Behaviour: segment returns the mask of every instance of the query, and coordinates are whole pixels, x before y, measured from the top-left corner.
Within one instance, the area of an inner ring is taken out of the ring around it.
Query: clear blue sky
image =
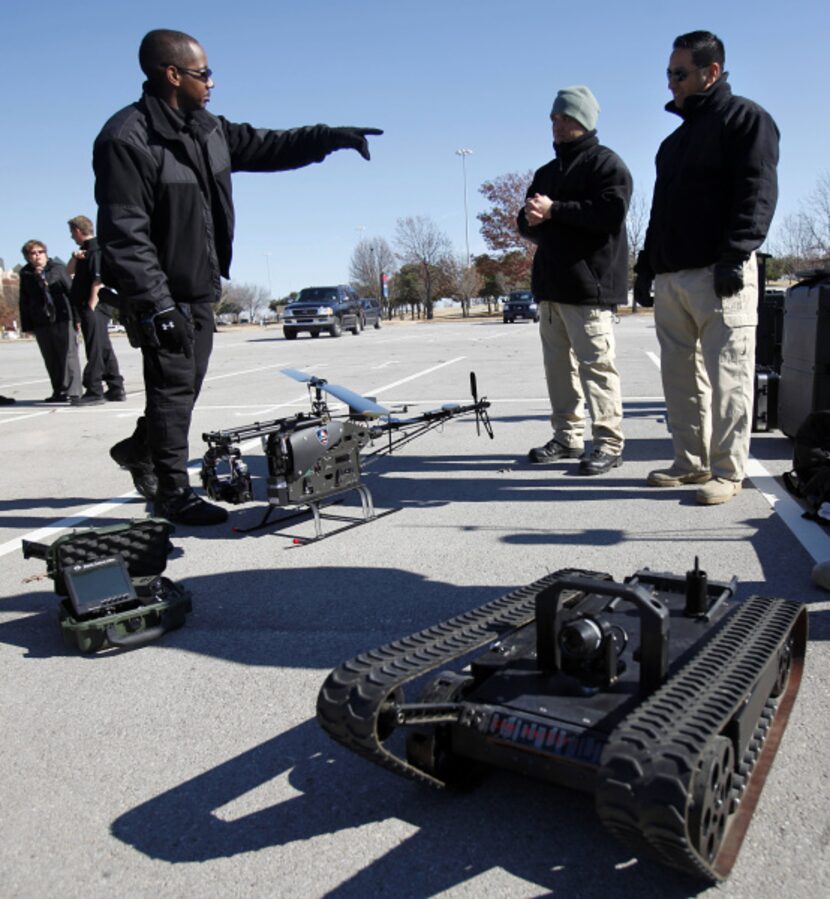
[[[471,252],[484,251],[474,214],[485,207],[477,186],[503,173],[536,168],[551,157],[549,110],[558,87],[587,83],[600,101],[599,137],[629,164],[637,189],[650,197],[655,148],[679,120],[662,110],[669,97],[664,74],[674,36],[700,27],[714,31],[725,41],[732,89],[767,107],[783,132],[778,223],[810,193],[820,172],[830,170],[830,126],[826,82],[830,2],[726,1],[693,11],[687,3],[531,0],[519,3],[490,0],[316,0],[247,0],[243,3],[92,0],[76,5],[45,0],[32,9],[21,3],[7,4],[2,15],[0,162],[0,255],[8,268],[22,260],[18,249],[27,238],[44,239],[51,254],[67,259],[72,248],[64,221],[79,212],[94,217],[91,145],[102,124],[113,112],[138,98],[143,79],[136,59],[139,40],[150,28],[167,27],[192,33],[205,47],[216,78],[210,111],[262,127],[286,128],[315,123],[369,125],[385,129],[385,135],[373,140],[371,164],[349,151],[338,152],[321,164],[291,173],[235,175],[237,230],[232,279],[269,286],[276,297],[310,284],[345,282],[352,249],[361,235],[391,238],[399,216],[432,216],[462,254],[464,246],[463,180],[458,148],[472,148],[467,164]]]

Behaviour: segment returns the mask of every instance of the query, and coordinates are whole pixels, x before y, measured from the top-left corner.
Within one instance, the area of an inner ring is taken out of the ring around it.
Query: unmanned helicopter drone
[[[284,521],[310,511],[315,519],[315,539],[295,538],[295,543],[308,543],[391,513],[397,509],[376,514],[370,490],[361,480],[361,450],[384,437],[383,444],[366,454],[366,458],[393,453],[395,449],[461,415],[475,414],[477,433],[483,428],[492,440],[493,431],[487,410],[491,404],[484,398],[478,398],[475,373],[470,373],[472,404],[448,403],[415,416],[401,418],[385,407],[347,388],[291,368],[285,368],[281,373],[308,385],[311,412],[230,429],[202,434],[208,446],[202,462],[201,479],[208,496],[234,505],[254,500],[252,479],[239,444],[250,439],[260,438],[267,462],[267,499],[269,506],[261,522],[250,530],[256,530],[266,525],[275,509],[293,509],[292,513],[279,519]],[[353,489],[361,498],[362,517],[358,519],[321,513],[321,507]],[[334,415],[328,406],[326,393],[348,405],[348,415]],[[321,518],[345,521],[345,526],[323,535]]]

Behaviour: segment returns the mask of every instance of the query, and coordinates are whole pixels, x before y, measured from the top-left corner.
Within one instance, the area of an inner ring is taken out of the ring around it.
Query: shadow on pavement
[[[569,896],[637,896],[656,891],[663,897],[693,896],[702,886],[659,865],[633,862],[630,852],[602,830],[590,797],[498,772],[470,795],[439,792],[394,777],[332,744],[312,719],[142,804],[116,819],[111,827],[114,836],[149,857],[177,864],[225,858],[348,830],[357,828],[394,819],[415,830],[374,861],[364,865],[357,842],[354,850],[355,873],[325,896],[433,896],[496,867],[545,889]],[[254,810],[242,797],[284,772],[298,796]]]

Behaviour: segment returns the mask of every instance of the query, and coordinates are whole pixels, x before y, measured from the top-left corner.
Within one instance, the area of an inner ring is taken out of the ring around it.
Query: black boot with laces
[[[193,526],[209,526],[224,523],[228,518],[227,510],[215,504],[210,503],[195,494],[192,489],[186,488],[169,493],[160,492],[156,495],[154,505],[154,515],[168,520],[174,523]]]

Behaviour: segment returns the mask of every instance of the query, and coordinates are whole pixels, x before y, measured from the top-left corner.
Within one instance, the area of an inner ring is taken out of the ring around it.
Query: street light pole
[[[275,299],[273,295],[270,271],[270,258],[272,255],[269,251],[263,254],[265,258],[268,284],[269,298],[269,302]]]
[[[466,157],[472,155],[473,151],[468,148],[460,148],[455,151],[456,155],[461,157],[462,164],[464,195],[464,212],[465,234],[466,258],[466,264],[468,268],[470,264],[469,236],[468,227],[467,179],[466,178]]]

